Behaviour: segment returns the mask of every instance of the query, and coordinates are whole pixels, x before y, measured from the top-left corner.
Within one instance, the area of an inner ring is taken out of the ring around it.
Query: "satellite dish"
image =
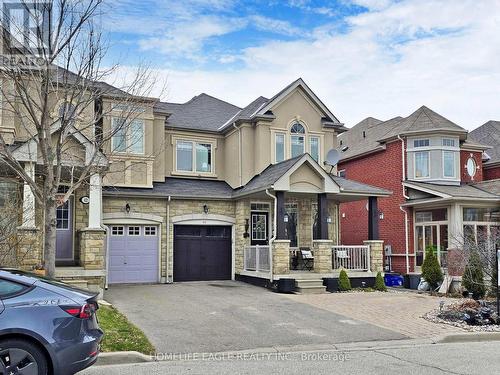
[[[339,151],[335,149],[331,149],[327,154],[326,159],[324,163],[333,167],[338,163],[340,159],[340,155]]]

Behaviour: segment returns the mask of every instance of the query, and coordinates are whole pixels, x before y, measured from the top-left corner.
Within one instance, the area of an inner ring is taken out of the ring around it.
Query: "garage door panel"
[[[189,281],[222,280],[231,279],[232,260],[231,249],[232,245],[231,240],[231,226],[225,226],[219,227],[213,226],[174,226],[174,281]]]
[[[143,283],[158,282],[158,231],[157,227],[153,230],[151,226],[137,226],[139,225],[127,226],[111,226],[109,241],[109,270],[108,281],[110,284],[115,283]],[[113,235],[113,233],[123,233],[123,235]],[[146,231],[149,234],[153,233],[155,235],[146,235]],[[117,228],[122,227],[123,229]]]

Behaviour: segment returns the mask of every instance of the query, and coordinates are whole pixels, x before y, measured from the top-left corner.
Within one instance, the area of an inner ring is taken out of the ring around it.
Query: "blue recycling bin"
[[[404,277],[398,274],[394,274],[386,273],[384,276],[384,282],[386,286],[391,287],[403,287],[404,279]]]

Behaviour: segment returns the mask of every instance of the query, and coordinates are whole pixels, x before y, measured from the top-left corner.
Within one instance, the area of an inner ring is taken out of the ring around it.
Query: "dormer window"
[[[294,123],[292,126],[290,131],[291,135],[291,157],[293,158],[302,154],[305,152],[305,130],[303,126],[299,123]]]

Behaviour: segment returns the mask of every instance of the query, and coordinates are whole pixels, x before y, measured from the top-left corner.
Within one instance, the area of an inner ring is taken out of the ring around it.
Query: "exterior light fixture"
[[[326,221],[328,222],[326,223],[332,223],[332,217],[330,216],[328,216]]]
[[[125,208],[126,213],[130,213],[131,207],[129,203],[126,203]]]
[[[283,220],[285,223],[288,223],[289,219],[288,214],[285,214]]]
[[[380,220],[384,219],[384,213],[383,212],[379,212],[379,218]]]
[[[203,206],[203,212],[206,214],[210,213],[209,212],[209,208],[206,204],[204,205]]]

